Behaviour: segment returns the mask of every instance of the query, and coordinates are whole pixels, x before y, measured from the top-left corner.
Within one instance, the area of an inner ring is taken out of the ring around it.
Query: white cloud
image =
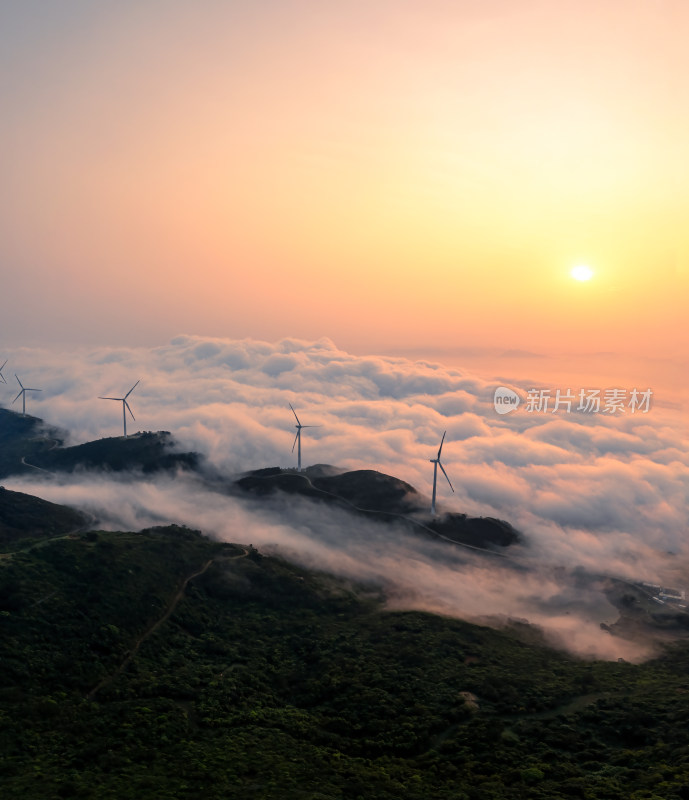
[[[138,378],[142,381],[129,398],[137,421],[130,429],[171,430],[184,449],[197,449],[223,470],[234,473],[267,466],[293,465],[294,420],[288,404],[293,403],[303,424],[319,426],[303,431],[304,463],[329,463],[348,469],[376,469],[397,476],[429,495],[432,470],[429,459],[435,456],[443,431],[448,430],[442,459],[457,491],[453,496],[446,485],[440,488],[441,503],[450,509],[505,518],[525,533],[529,557],[545,564],[584,567],[634,577],[659,580],[687,564],[686,511],[689,494],[689,462],[686,433],[675,410],[654,405],[648,414],[529,414],[523,411],[500,417],[493,409],[492,396],[498,382],[434,364],[390,357],[352,356],[325,339],[314,343],[288,339],[275,343],[182,336],[156,349],[110,348],[64,352],[24,349],[10,353],[6,376],[16,371],[25,384],[45,390],[27,399],[28,411],[70,431],[74,442],[121,434],[121,416],[118,406],[98,400],[99,395],[122,396]],[[10,383],[0,394],[8,404],[16,392]],[[69,503],[66,484],[51,499]],[[123,508],[121,519],[136,528],[136,510],[128,517]],[[192,511],[183,520],[194,526]]]

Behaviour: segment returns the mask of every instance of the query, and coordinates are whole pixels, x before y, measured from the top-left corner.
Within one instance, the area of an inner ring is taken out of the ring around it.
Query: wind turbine
[[[294,409],[290,403],[290,407],[297,421],[296,427],[297,431],[293,445],[292,452],[294,452],[294,447],[298,445],[298,466],[297,471],[300,472],[302,471],[301,466],[301,430],[304,428],[320,427],[321,426],[306,425],[302,425],[299,420]]]
[[[436,513],[436,498],[437,476],[437,470],[439,465],[449,484],[454,493],[454,489],[440,460],[442,448],[446,432],[446,430],[443,434],[437,456],[435,459],[430,459],[430,462],[434,464],[433,482],[433,486],[431,506],[431,513],[434,517]]]
[[[2,372],[7,363],[7,358],[0,368],[0,380],[4,383],[6,384],[7,382]]]
[[[20,385],[21,389],[17,396],[14,398],[13,403],[21,396],[22,398],[22,415],[26,417],[25,406],[25,396],[26,391],[42,391],[41,389],[37,389],[28,387],[24,387],[15,372],[15,377]]]
[[[126,394],[123,398],[105,397],[100,397],[97,399],[103,399],[114,400],[119,401],[123,403],[123,420],[124,438],[127,438],[126,417],[126,411],[128,410],[133,420],[135,418],[127,401],[128,396],[132,393],[140,381],[139,379]]]

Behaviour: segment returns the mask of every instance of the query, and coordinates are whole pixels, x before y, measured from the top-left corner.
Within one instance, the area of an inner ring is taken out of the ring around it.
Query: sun
[[[593,277],[594,273],[592,269],[587,265],[580,264],[576,266],[572,269],[570,273],[571,277],[578,281],[589,281]]]

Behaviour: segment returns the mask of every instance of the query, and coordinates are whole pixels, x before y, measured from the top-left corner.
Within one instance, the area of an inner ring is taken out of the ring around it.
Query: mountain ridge
[[[179,524],[128,531],[83,530],[89,524],[79,513],[22,493],[0,488],[0,541],[4,524],[6,538],[0,560],[0,792],[7,797],[162,800],[242,798],[248,800],[399,800],[536,800],[689,799],[689,642],[662,646],[659,658],[644,664],[581,659],[546,646],[539,627],[512,620],[501,631],[446,616],[388,609],[384,590],[297,565],[244,544],[251,532],[240,515],[227,533],[235,542],[217,542]],[[423,497],[404,481],[370,470],[342,471],[320,464],[301,473],[275,468],[254,471],[228,486],[257,500],[276,492],[336,503],[356,511],[359,501],[378,506],[362,513],[398,519],[422,514]],[[35,418],[22,423],[26,441],[44,456],[61,449],[72,467],[85,462],[84,449],[60,448]],[[621,584],[614,588],[638,625],[644,622],[642,598]],[[94,443],[105,450],[94,463],[106,464],[131,451],[107,439]],[[160,436],[141,434],[137,442],[158,453]],[[460,523],[443,514],[434,521],[440,530]],[[501,521],[452,515],[487,526]]]
[[[200,454],[191,452],[183,453],[175,450],[175,439],[168,431],[140,432],[124,437],[106,437],[77,445],[65,446],[66,434],[49,425],[39,418],[25,416],[0,408],[0,479],[15,475],[33,473],[37,470],[44,472],[86,470],[98,470],[116,472],[139,470],[144,473],[182,469],[197,469],[202,461]]]
[[[432,518],[427,511],[428,501],[414,487],[398,478],[370,469],[344,470],[325,463],[306,468],[303,472],[275,467],[251,471],[233,482],[243,493],[260,497],[277,491],[313,500],[335,502],[357,512],[377,515],[379,519],[402,522],[413,530],[434,534],[442,540],[481,549],[506,548],[521,541],[521,535],[509,522],[488,517],[473,517],[455,512],[443,512]],[[125,437],[107,437],[71,446],[64,447],[65,435],[36,418],[27,418],[0,408],[0,426],[10,447],[0,452],[0,478],[15,474],[46,472],[103,471],[117,473],[131,471],[146,474],[184,470],[209,474],[208,486],[224,482],[225,477],[217,474],[212,479],[203,459],[197,452],[177,452],[173,435],[166,431],[136,433]]]
[[[375,470],[365,469],[346,471],[331,467],[332,475],[322,475],[322,468],[312,479],[309,467],[300,473],[293,470],[276,467],[252,471],[236,481],[237,486],[245,492],[260,496],[279,492],[327,502],[337,502],[363,514],[372,514],[384,521],[403,522],[416,532],[423,531],[435,535],[444,540],[481,549],[504,548],[522,542],[522,535],[508,522],[491,517],[474,517],[456,512],[442,512],[432,517],[429,512],[427,499],[405,481]]]
[[[433,800],[542,800],[651,798],[684,800],[689,786],[687,673],[689,645],[667,649],[660,659],[639,665],[581,660],[543,645],[532,627],[525,638],[518,624],[502,631],[423,612],[385,610],[380,596],[366,588],[262,554],[247,545],[213,542],[191,529],[169,525],[135,533],[91,531],[0,559],[0,749],[0,790],[9,797],[162,800],[246,798],[250,800],[292,800],[338,798]]]

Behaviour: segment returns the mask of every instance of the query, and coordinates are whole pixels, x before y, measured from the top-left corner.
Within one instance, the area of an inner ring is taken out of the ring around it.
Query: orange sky
[[[682,0],[462,0],[336,2],[129,2],[68,0],[52,6],[30,0],[0,7],[3,124],[0,133],[0,258],[3,265],[4,338],[8,345],[48,341],[158,344],[181,332],[233,337],[328,337],[357,352],[443,353],[458,364],[465,353],[525,350],[552,356],[609,353],[623,374],[628,363],[666,364],[676,389],[686,362],[687,332],[680,323],[689,287],[689,113],[685,84],[689,68],[689,6]],[[577,262],[591,265],[595,279],[579,285],[568,274]]]

